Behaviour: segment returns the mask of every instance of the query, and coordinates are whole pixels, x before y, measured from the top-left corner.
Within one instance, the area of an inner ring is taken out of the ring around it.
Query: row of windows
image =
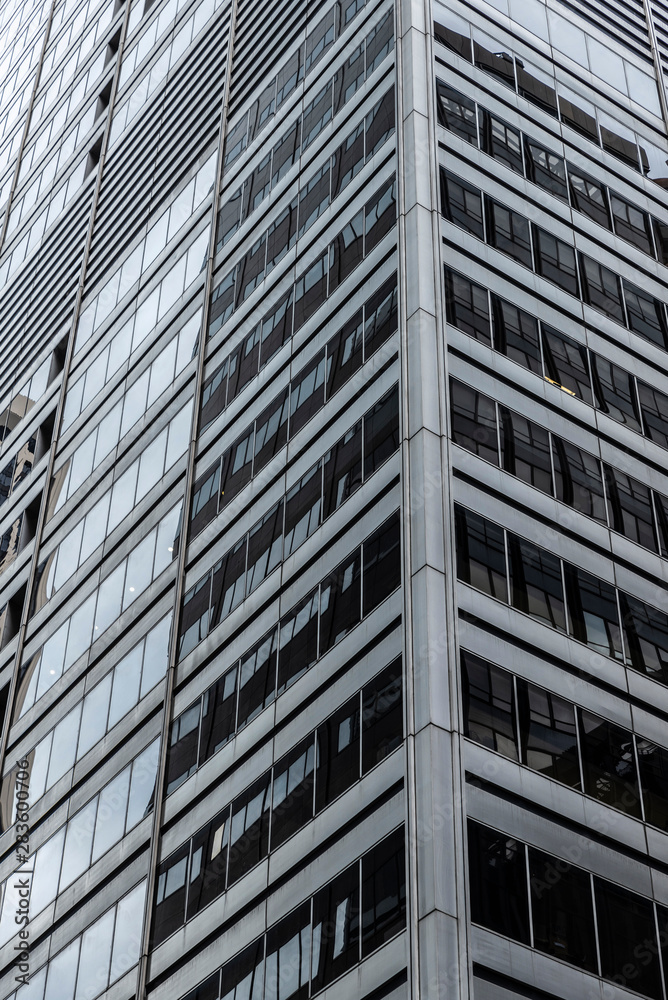
[[[8,499],[31,472],[35,461],[35,455],[37,436],[35,432],[10,460],[0,474],[0,506]]]
[[[654,146],[642,134],[636,134],[614,118],[555,80],[554,76],[539,69],[526,60],[498,50],[498,42],[480,33],[480,41],[474,40],[472,52],[469,24],[451,13],[452,29],[435,23],[434,28],[437,40],[502,83],[599,146],[631,167],[656,180],[666,177],[666,152]],[[660,115],[655,79],[627,63],[632,74],[631,86],[642,108],[654,107]],[[614,85],[618,90],[625,77],[623,73]]]
[[[179,15],[191,0],[169,0],[162,7],[157,17],[134,45],[128,47],[127,42],[134,27],[133,22],[141,20],[142,13],[138,4],[134,3],[127,30],[126,41],[123,51],[121,69],[119,76],[118,87],[119,94],[138,66],[141,64],[165,32],[173,30]],[[205,6],[198,6],[199,24],[208,21],[210,16]],[[194,33],[199,32],[199,26]]]
[[[668,497],[650,489],[646,484],[611,466],[533,422],[460,382],[450,380],[452,437],[457,444],[573,508],[605,524],[646,548],[668,557]]]
[[[189,47],[191,43],[204,29],[215,13],[223,4],[224,0],[201,0],[198,6],[181,27],[157,60],[152,62],[144,74],[133,85],[127,98],[114,110],[107,148],[111,149],[159,86],[163,84],[168,75]]]
[[[581,708],[468,652],[462,652],[463,696],[466,737],[627,814],[668,831],[668,750],[648,740]]]
[[[20,718],[57,681],[151,584],[175,559],[180,531],[182,500],[166,514],[157,525],[136,544],[131,552],[99,585],[84,601],[22,666],[20,686],[15,707],[15,718]]]
[[[224,167],[229,166],[252,142],[310,70],[365,5],[365,0],[338,0],[310,33],[305,41],[293,54],[268,84],[249,110],[226,135]],[[393,46],[394,36],[393,15],[391,11],[367,37],[320,94],[309,104],[304,113],[303,140],[307,144],[316,136],[326,122],[316,128],[319,103],[329,98],[330,113],[327,122],[332,116],[332,96],[336,93],[334,115],[354,93],[364,78],[365,48],[366,43],[367,75],[384,60]]]
[[[146,225],[147,233],[124,262],[113,274],[81,313],[78,322],[75,353],[79,351],[97,329],[102,325],[118,304],[152,264],[175,235],[192,216],[211,192],[215,174],[215,152],[208,159],[186,186],[173,197],[166,207],[156,216],[151,217]],[[196,263],[202,264],[202,259],[208,246],[208,240],[200,246],[200,239],[196,239],[197,252],[189,269],[192,273],[191,281],[201,268],[194,269]],[[131,351],[143,340],[151,326],[145,319],[140,325],[144,329],[133,341]],[[173,276],[175,284],[179,281],[175,272]],[[160,312],[161,316],[167,311],[164,307]],[[181,253],[180,260],[185,260]]]
[[[668,615],[557,557],[552,552],[514,534],[475,513],[456,506],[457,569],[460,580],[491,596],[584,643],[598,653],[615,659],[663,684],[668,684]]]
[[[32,919],[104,855],[139,823],[153,808],[160,741],[159,736],[139,754],[30,856],[29,863],[33,869],[30,887],[30,915]],[[0,922],[0,944],[4,945],[19,932],[14,918],[19,908],[20,894],[16,871],[4,881]]]
[[[31,1000],[93,1000],[129,971],[139,960],[147,881],[143,880],[63,949],[56,953],[45,966],[30,975],[30,985],[11,994],[6,1000],[23,1000],[28,990]]]
[[[395,272],[366,302],[320,352],[290,380],[289,389],[291,399],[289,437],[305,425],[325,403],[397,330],[397,280]],[[292,288],[243,340],[204,383],[200,419],[200,435],[213,422],[293,335]]]
[[[205,691],[202,696],[179,715],[171,724],[165,793],[169,794],[231,740],[264,706],[275,698],[277,656],[280,645],[283,658],[299,659],[305,649],[304,637],[300,634],[309,617],[299,617],[287,616],[279,626],[279,637],[273,632],[240,658],[238,662]],[[365,728],[372,727],[370,719],[389,714],[400,721],[384,724],[375,729],[369,753],[379,752],[378,761],[396,745],[387,735],[386,729],[401,735],[400,690],[400,664],[389,669],[388,679],[383,675],[376,679],[374,690],[380,692],[374,700],[364,696],[363,705],[375,705],[373,716],[365,707],[362,713]],[[309,654],[305,660],[289,672],[291,682],[309,666]],[[285,677],[288,671],[283,671],[281,691],[285,689]],[[262,669],[257,670],[259,649]]]
[[[664,264],[668,264],[668,226],[631,203],[557,154],[547,149],[438,79],[438,122],[472,145],[479,146],[486,153],[570,205],[575,209]]]
[[[668,920],[668,910],[650,900],[577,867],[569,861],[549,855],[504,834],[469,820],[468,827],[469,871],[472,921],[489,929],[654,1000],[662,1000],[663,992],[660,954],[664,954]]]
[[[277,683],[279,693],[330,649],[400,585],[401,578],[399,513],[387,520],[330,573],[280,623],[281,636],[277,680],[275,667],[276,651],[274,631],[247,655],[241,671],[249,680],[248,695],[256,712],[273,700]],[[245,537],[239,544],[238,550],[232,550],[189,590],[183,600],[179,642],[179,659],[183,658],[203,640],[243,598],[246,584]],[[240,710],[238,725],[249,720],[249,715],[242,719]]]
[[[293,287],[293,332],[297,331],[396,224],[396,180],[393,176],[365,205],[331,242],[327,250],[298,277]],[[294,204],[283,211],[279,217],[246,253],[241,262],[225,275],[212,292],[208,336],[215,334],[258,286],[295,243],[297,236],[297,212]]]
[[[184,1000],[216,1000],[220,997],[254,1000],[305,1000],[345,973],[406,927],[406,891],[404,830],[402,826],[374,847],[232,959],[189,994]]]
[[[61,433],[68,428],[127,361],[151,330],[151,324],[135,318],[146,315],[140,310],[131,317],[112,338],[108,345],[95,359],[80,378],[67,388],[61,429]],[[177,377],[196,354],[203,310],[201,307],[176,333],[149,366],[150,373],[147,400],[147,409],[158,397]]]
[[[184,444],[190,425],[192,407],[188,403],[151,442],[131,465],[102,496],[86,515],[69,532],[38,568],[34,584],[29,617],[39,611],[71,577],[134,508],[164,476],[175,462],[174,452]]]
[[[151,943],[158,945],[298,831],[402,743],[403,728],[400,660],[384,671],[255,781],[157,867],[158,880]],[[173,723],[169,772],[181,771],[179,782],[187,776],[179,759],[174,768],[174,753],[193,757],[187,734],[175,743]],[[194,725],[190,735],[198,736],[197,721],[181,715],[179,727]],[[225,710],[225,704],[219,706],[219,717]],[[215,737],[213,730],[205,736]]]
[[[395,98],[393,86],[340,145],[332,156],[326,160],[300,189],[298,198],[292,202],[289,209],[294,218],[294,225],[299,239],[344,189],[395,130]],[[302,120],[298,119],[287,135],[270,150],[243,185],[236,190],[218,213],[216,253],[220,250],[269,194],[271,190],[300,158],[302,125]],[[362,47],[360,84],[364,77],[363,45]],[[272,257],[269,262],[275,267],[276,260]]]
[[[88,18],[88,12],[82,10],[83,18],[77,17],[55,40],[55,45],[50,39],[41,68],[41,82],[48,81],[49,76],[64,56],[68,56],[67,63],[57,78],[60,94],[67,89],[67,83],[75,73],[77,68],[93,50],[113,20],[116,3],[111,0],[99,7],[95,14],[94,22],[82,37],[82,30]],[[48,89],[46,97],[46,105],[49,105],[49,97],[54,91],[54,81]],[[76,44],[77,37],[81,37],[80,43]]]
[[[32,375],[21,385],[20,389],[13,391],[11,398],[7,405],[0,413],[0,441],[4,442],[5,438],[11,434],[18,424],[32,409],[44,394],[51,380],[53,360],[50,354]]]
[[[525,311],[492,294],[491,305],[487,289],[454,272],[445,269],[446,311],[448,322],[515,361],[569,394],[586,402],[632,430],[642,434],[663,448],[668,448],[668,395],[640,380],[622,368],[541,322]]]
[[[132,650],[120,659],[106,675],[86,693],[30,751],[21,756],[29,761],[30,777],[30,803],[32,809],[41,797],[81,759],[165,677],[168,659],[168,646],[172,617],[170,613],[154,626]],[[2,811],[1,831],[7,830],[16,819],[16,803],[15,792],[17,768],[13,768],[3,779],[0,800]]]
[[[664,349],[668,349],[668,323],[665,304],[607,267],[544,230],[524,216],[508,208],[441,168],[441,187],[442,213],[449,220],[558,286],[567,293],[583,300],[594,309]]]
[[[321,512],[323,517],[328,517],[359,484],[371,474],[398,445],[398,402],[395,390],[388,404],[378,403],[364,416],[364,431],[361,419],[301,480],[310,499],[311,521],[304,534],[299,528],[303,512],[299,485],[286,495],[286,506],[302,513],[295,520],[288,514],[289,532],[288,556],[319,524]],[[195,482],[191,514],[191,536],[196,535],[222,511],[280,450],[288,441],[289,386],[276,399],[222,456]],[[324,468],[324,509],[315,477],[319,481],[321,468]],[[289,430],[291,436],[303,425],[293,423]],[[352,331],[361,337],[360,327]],[[364,439],[364,463],[362,457],[362,439]]]

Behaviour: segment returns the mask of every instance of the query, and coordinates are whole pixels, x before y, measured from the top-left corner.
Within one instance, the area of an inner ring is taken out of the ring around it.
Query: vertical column
[[[413,998],[468,998],[469,992],[464,866],[464,824],[459,743],[459,702],[455,642],[454,564],[450,508],[444,325],[441,298],[440,222],[438,207],[438,164],[435,132],[431,5],[429,0],[401,0],[397,5],[400,311],[402,337],[404,585],[405,644],[407,707],[407,760],[409,925],[411,936],[411,986]]]

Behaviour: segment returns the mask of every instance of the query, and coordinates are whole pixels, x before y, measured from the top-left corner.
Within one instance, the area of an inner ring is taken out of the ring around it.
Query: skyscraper
[[[666,1000],[668,984],[668,241],[668,11],[656,0],[404,0],[295,0],[55,0],[43,3],[0,2],[0,535],[0,706],[4,714],[0,796],[0,1000],[307,1000],[511,1000],[621,1000],[635,996]]]

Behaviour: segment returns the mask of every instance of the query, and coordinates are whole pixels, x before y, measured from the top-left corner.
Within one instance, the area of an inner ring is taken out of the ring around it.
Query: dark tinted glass
[[[594,974],[598,971],[593,907],[590,875],[566,861],[529,848],[529,860],[534,947],[542,951]]]
[[[581,785],[575,712],[572,704],[557,696],[518,678],[517,685],[522,762],[533,769],[566,785],[579,789]]]
[[[269,829],[271,776],[270,772],[257,780],[232,802],[232,813],[229,848],[229,862],[228,885],[233,883],[267,855],[269,843]]]
[[[219,507],[221,509],[230,502],[251,479],[252,475],[252,467],[254,436],[254,429],[252,425],[223,456],[221,474],[221,489]]]
[[[471,41],[469,33],[464,34],[440,23],[434,21],[434,30],[436,39],[448,48],[456,52],[471,63]],[[464,27],[465,22],[461,21],[461,26]]]
[[[366,73],[367,77],[384,59],[393,48],[394,40],[394,13],[391,9],[380,23],[366,36]]]
[[[282,559],[283,521],[283,514],[284,504],[282,500],[250,529],[248,543],[247,576],[247,594],[252,593],[273,570],[278,566]]]
[[[299,236],[302,236],[325,210],[330,202],[330,163],[328,160],[325,165],[312,176],[305,186],[300,189],[299,196]]]
[[[212,628],[216,627],[223,620],[242,602],[245,596],[246,576],[246,538],[244,537],[234,548],[228,551],[214,567],[213,572],[212,599]]]
[[[598,355],[591,353],[591,359],[593,380],[596,406],[614,419],[636,431],[641,432],[640,416],[636,399],[634,379],[628,372]]]
[[[609,466],[605,466],[607,502],[610,525],[617,531],[646,548],[658,551],[654,525],[650,488],[631,477]]]
[[[459,579],[492,596],[507,602],[505,550],[503,529],[478,515],[457,506],[455,509],[456,517],[457,569]]]
[[[394,273],[366,303],[364,309],[365,322],[364,335],[364,342],[365,358],[369,358],[397,329],[398,321],[398,295],[396,275]]]
[[[491,347],[489,304],[487,290],[453,271],[445,268],[446,304],[446,315],[449,323]]]
[[[364,416],[364,475],[365,479],[376,471],[399,447],[399,399],[398,388],[394,387]]]
[[[292,330],[292,290],[283,298],[273,310],[264,317],[260,325],[261,344],[260,349],[260,367],[264,366],[291,336]]]
[[[332,198],[336,198],[357,174],[364,164],[364,125],[362,122],[336,150],[333,157],[332,170]]]
[[[327,282],[329,253],[325,253],[322,257],[315,261],[297,280],[295,284],[294,328],[295,332],[310,318],[327,298]]]
[[[668,350],[668,329],[664,304],[633,284],[623,279],[624,296],[626,307],[627,320],[630,329],[663,348]]]
[[[652,217],[652,226],[657,254],[659,261],[664,264],[668,264],[668,225]]]
[[[512,675],[498,667],[466,651],[461,652],[465,730],[467,737],[514,760],[518,759],[514,688]]]
[[[227,386],[228,360],[227,357],[223,363],[210,378],[206,380],[203,388],[200,424],[200,432],[206,429],[220,413],[224,410],[226,405]]]
[[[233,268],[217,285],[212,293],[209,323],[209,335],[211,336],[217,332],[231,316],[234,309],[235,299],[235,282],[236,268]]]
[[[481,239],[484,239],[484,229],[482,211],[482,199],[480,191],[441,168],[440,173],[441,197],[441,211],[445,218]]]
[[[582,173],[576,168],[569,164],[568,171],[570,197],[573,208],[581,212],[596,223],[610,229],[611,225],[607,191],[605,187],[597,181],[587,175]]]
[[[365,233],[364,254],[368,255],[380,242],[385,235],[392,230],[396,222],[396,181],[393,177],[381,190],[376,196],[365,205]]]
[[[191,519],[191,538],[199,533],[217,514],[220,483],[221,463],[219,458],[214,466],[205,471],[196,481],[193,488],[193,495]]]
[[[190,840],[174,852],[157,867],[157,883],[155,907],[153,916],[152,943],[154,947],[168,937],[185,922],[188,860],[190,851]]]
[[[314,813],[314,787],[315,741],[313,736],[309,736],[275,765],[273,779],[271,829],[271,850],[275,849],[310,820]]]
[[[526,944],[530,941],[526,862],[526,847],[516,840],[469,820],[468,831],[469,880],[472,921],[500,934]]]
[[[360,778],[360,696],[355,696],[328,719],[317,730],[316,810],[319,811],[332,802]]]
[[[556,556],[526,540],[508,534],[508,544],[511,591],[511,603],[517,608],[562,631],[566,630],[565,612],[560,560]]]
[[[478,142],[475,102],[441,81],[437,79],[437,111],[439,124],[449,129],[469,143],[477,146]]]
[[[583,346],[542,324],[542,335],[543,355],[545,370],[545,378],[576,397],[591,403],[592,395],[587,352]]]
[[[400,657],[364,687],[362,693],[362,773],[364,774],[400,746],[403,739],[402,678],[402,665]]]
[[[237,308],[255,289],[264,278],[266,257],[266,235],[264,232],[257,241],[250,248],[241,260],[237,268],[236,301]]]
[[[595,876],[594,881],[601,969],[602,976],[643,995],[659,1000],[662,995],[660,967],[653,908],[650,901]],[[642,946],[642,961],[638,961],[638,945]]]
[[[619,596],[627,658],[634,669],[644,673],[664,684],[668,684],[668,617],[664,612],[650,606],[620,591]]]
[[[289,432],[291,438],[298,432],[325,403],[325,385],[326,369],[325,352],[324,348],[291,380],[290,407],[290,428]]]
[[[574,509],[606,524],[606,507],[599,459],[552,434],[552,441],[555,481],[555,494],[558,499]]]
[[[395,100],[394,87],[392,87],[375,106],[365,119],[366,139],[366,162],[375,153],[394,132],[395,126]]]
[[[240,188],[231,195],[219,212],[217,223],[217,244],[216,249],[218,252],[236,231],[240,223],[242,199],[242,189]]]
[[[483,36],[484,43],[477,41],[474,36],[473,49],[475,65],[484,70],[511,88],[515,89],[514,61],[511,55],[503,51],[487,36]]]
[[[625,323],[625,316],[621,296],[620,281],[617,275],[599,262],[579,253],[580,270],[583,298],[591,306],[617,322]]]
[[[480,143],[482,150],[497,159],[516,172],[522,174],[524,173],[521,133],[484,109],[481,109],[480,134]]]
[[[349,969],[359,961],[359,866],[354,864],[317,893],[313,899],[313,942],[312,993],[320,990]]]
[[[287,441],[288,424],[289,389],[287,386],[258,417],[256,423],[254,450],[254,463],[253,470],[255,475],[274,457]]]
[[[334,41],[335,31],[335,8],[332,8],[307,35],[306,42],[305,70],[307,74]]]
[[[274,700],[276,683],[276,655],[277,637],[275,631],[262,640],[241,659],[239,682],[238,717],[238,728],[242,727]]]
[[[217,1000],[221,995],[219,989],[220,972],[217,971],[203,983],[190,992],[183,1000]]]
[[[498,351],[536,374],[541,375],[542,371],[538,324],[535,318],[525,311],[493,294],[492,296],[492,307],[494,338],[494,348]]]
[[[554,283],[571,295],[578,296],[579,292],[575,252],[572,246],[557,238],[547,231],[533,226],[536,267],[537,272],[550,281]]]
[[[364,81],[364,65],[365,57],[364,46],[363,44],[353,52],[337,72],[334,84],[334,105],[335,115],[339,112],[344,105],[354,94]]]
[[[230,830],[230,810],[228,806],[203,829],[193,837],[189,874],[188,897],[186,919],[190,919],[225,890],[229,834]]]
[[[570,630],[574,637],[602,654],[617,659],[623,659],[622,644],[615,588],[581,569],[564,563]]]
[[[174,720],[171,726],[167,765],[166,794],[168,795],[197,769],[201,702],[199,700]]]
[[[496,465],[499,465],[497,436],[496,413],[495,403],[485,395],[451,378],[450,383],[451,423],[453,440],[462,447]]]
[[[509,209],[486,196],[485,199],[487,226],[487,239],[489,243],[500,251],[507,254],[524,266],[531,268],[532,264],[530,229],[528,220],[522,215]]]
[[[613,807],[641,819],[640,795],[632,734],[624,729],[579,708],[580,741],[584,781],[584,791],[589,795]]]
[[[322,467],[320,461],[287,493],[286,498],[284,557],[286,558],[321,524],[322,512]]]
[[[208,634],[210,619],[211,574],[210,572],[185,594],[183,603],[180,630],[179,653],[180,659],[186,656]]]
[[[276,106],[276,81],[275,77],[263,91],[251,107],[249,114],[249,143],[259,133],[269,119],[274,114]]]
[[[272,185],[276,184],[287,172],[299,158],[301,130],[300,123],[298,120],[284,138],[275,145],[273,149],[272,172]]]
[[[236,725],[237,673],[236,665],[204,693],[203,700],[199,758],[198,765],[200,766],[221,748],[234,733]]]
[[[644,433],[653,441],[664,448],[668,448],[668,396],[659,390],[653,388],[643,382],[637,381]]]
[[[549,434],[544,428],[509,410],[503,406],[499,406],[501,437],[501,456],[503,469],[542,491],[552,496],[552,477]]]
[[[525,136],[524,143],[526,170],[528,178],[539,186],[565,201],[568,201],[565,162],[562,157],[531,141]]]
[[[269,930],[266,936],[266,955],[265,984],[263,1000],[304,1000],[308,996],[311,934],[310,901],[307,901]]]
[[[268,153],[260,162],[245,182],[243,192],[242,221],[247,219],[269,193],[271,186],[271,153]]]
[[[600,127],[601,141],[603,148],[624,162],[635,170],[639,170],[638,159],[638,151],[636,143],[601,125]]]
[[[362,421],[358,421],[356,425],[348,431],[324,457],[324,494],[323,519],[329,517],[362,483]]]
[[[599,139],[596,120],[586,111],[563,96],[560,95],[558,99],[561,118],[568,125],[598,145]]]
[[[362,260],[364,256],[364,225],[363,214],[361,210],[343,229],[335,238],[330,245],[329,258],[329,295],[345,280]]]
[[[658,827],[664,831],[668,830],[668,750],[638,736],[636,740],[637,754],[645,816],[646,821]]]
[[[518,60],[516,66],[518,89],[521,95],[551,115],[557,116],[557,96],[553,85],[553,81],[549,82],[539,78],[536,74],[540,72],[531,67],[528,68],[524,60]]]
[[[371,535],[364,541],[363,578],[364,595],[363,600],[363,614],[367,615],[373,610],[401,584],[400,535],[400,522],[398,512],[388,519]]]
[[[647,214],[613,193],[610,194],[610,201],[616,234],[634,245],[647,254],[653,255],[653,248],[651,232],[650,219]]]
[[[232,401],[252,379],[257,375],[259,368],[260,334],[259,328],[256,327],[251,333],[247,335],[234,351],[230,354],[228,370],[228,402]]]
[[[296,198],[272,221],[267,231],[267,251],[266,270],[267,274],[276,266],[294,244],[297,237],[297,220],[298,214]],[[291,301],[292,292],[288,294]]]
[[[320,655],[324,654],[361,620],[361,554],[358,548],[349,556],[321,583],[320,604]]]
[[[222,967],[222,977],[221,996],[227,1000],[236,1000],[237,997],[252,1000],[262,996],[264,975],[264,935]]]
[[[291,610],[280,622],[280,643],[278,677],[278,690],[281,691],[299,677],[316,661],[318,654],[318,590],[316,589]]]
[[[364,855],[362,859],[362,954],[363,958],[404,928],[406,923],[406,888],[404,831],[402,827]]]
[[[317,136],[332,117],[333,87],[331,81],[318,94],[305,109],[302,120],[302,148],[305,149]]]

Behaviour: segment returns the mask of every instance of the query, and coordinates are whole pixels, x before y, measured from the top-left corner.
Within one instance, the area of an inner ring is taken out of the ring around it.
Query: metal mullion
[[[616,606],[617,606],[618,625],[620,630],[620,637],[622,649],[622,655],[621,662],[626,665],[628,665],[626,650],[626,645],[623,618],[621,611],[618,585],[614,584]]]
[[[661,931],[659,927],[658,918],[657,904],[656,900],[652,900],[652,905],[654,920],[654,924],[656,939],[661,979],[662,997],[666,1000],[668,986],[667,988],[664,968],[663,951],[661,940]]]
[[[525,865],[527,892],[527,896],[529,923],[530,947],[535,948],[534,938],[533,915],[533,909],[531,895],[531,877],[528,853],[529,848],[527,844],[522,844],[525,855]]]
[[[507,529],[502,528],[504,539],[504,551],[506,575],[506,602],[507,606],[512,607],[511,592],[511,579],[510,572],[509,553],[508,534]]]
[[[635,732],[632,728],[630,731],[632,743],[634,760],[635,764],[637,779],[639,797],[641,810],[641,816],[643,823],[647,822],[645,810],[643,787],[639,765],[639,761],[637,743],[637,737]]]
[[[554,436],[552,432],[548,430],[548,431],[550,466],[551,473],[552,493],[553,498],[558,499],[556,488],[556,475],[554,457]]]
[[[583,795],[585,794],[584,766],[582,752],[582,741],[580,725],[579,714],[581,707],[572,702],[576,741],[576,748],[577,752],[580,778],[580,790]]]
[[[526,762],[523,761],[521,731],[521,719],[519,711],[519,703],[517,685],[517,675],[513,674],[511,676],[513,699],[513,713],[515,722],[517,738],[517,757],[519,765]]]
[[[596,955],[598,976],[602,976],[602,968],[598,927],[598,921],[594,878],[593,873],[589,872],[590,890],[591,893],[592,909],[594,920]]]

